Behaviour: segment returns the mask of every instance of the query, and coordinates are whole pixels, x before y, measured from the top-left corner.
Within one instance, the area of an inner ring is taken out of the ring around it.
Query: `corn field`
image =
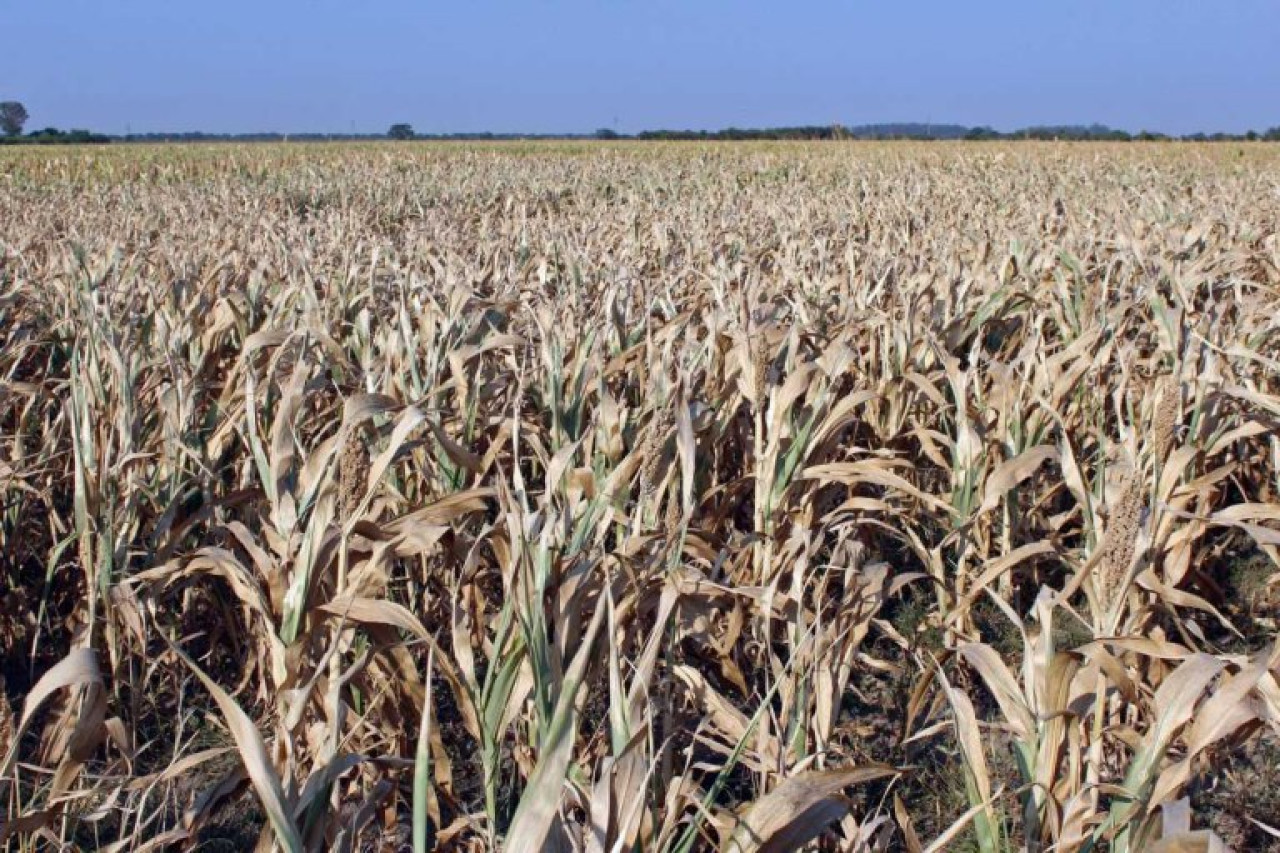
[[[1280,147],[1262,145],[501,143],[57,148],[0,152],[0,843],[6,849],[676,851],[1179,851],[1280,847]]]

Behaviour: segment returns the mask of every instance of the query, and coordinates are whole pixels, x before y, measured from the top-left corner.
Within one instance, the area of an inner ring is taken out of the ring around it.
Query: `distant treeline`
[[[635,138],[662,140],[817,140],[840,139],[923,139],[952,140],[965,138],[974,130],[967,126],[950,124],[886,123],[853,126],[833,125],[766,128],[742,128],[732,127],[716,131],[698,130],[649,130],[638,133]]]
[[[275,142],[376,141],[391,138],[385,133],[362,134],[344,133],[301,133],[261,132],[232,134],[195,131],[186,132],[133,133],[121,135],[101,134],[79,129],[62,131],[52,127],[26,134],[0,137],[0,144],[49,144],[66,143],[91,144],[114,143],[203,142]],[[448,134],[415,134],[410,138],[428,140],[474,140],[567,139],[594,139],[598,134],[512,134],[480,132]]]
[[[81,129],[75,129],[64,131],[50,127],[23,135],[0,136],[0,144],[103,144],[113,141],[113,137]]]
[[[1261,133],[1252,131],[1243,134],[1201,133],[1178,136],[1146,131],[1131,133],[1098,124],[1087,125],[1034,126],[1010,132],[1001,132],[986,126],[968,126],[951,124],[888,123],[850,126],[834,125],[752,129],[730,128],[717,131],[663,130],[646,131],[636,134],[636,139],[671,140],[813,140],[846,139],[890,140],[895,139],[924,140],[990,140],[1009,139],[1104,141],[1150,141],[1180,139],[1190,141],[1249,141],[1261,139],[1280,142],[1280,125]],[[619,135],[602,131],[598,135],[607,138],[624,138]]]
[[[1263,132],[1195,134],[1176,136],[1147,131],[1132,133],[1098,124],[1082,125],[1034,126],[1010,132],[1001,132],[987,126],[969,126],[956,124],[883,123],[848,126],[832,125],[745,129],[733,127],[714,131],[700,130],[645,130],[632,135],[605,128],[590,134],[544,134],[480,132],[443,134],[415,134],[398,137],[420,140],[484,141],[493,140],[559,140],[608,139],[724,141],[739,140],[823,140],[846,139],[887,140],[1011,140],[1150,141],[1179,139],[1189,141],[1246,141],[1259,140],[1280,141],[1280,125]],[[249,142],[295,141],[369,141],[389,138],[388,134],[288,134],[276,133],[220,134],[192,132],[135,134],[113,138],[125,142],[226,141]]]
[[[199,132],[184,132],[180,133],[158,133],[130,134],[114,137],[113,141],[128,142],[282,142],[375,141],[395,138],[386,133],[361,134],[357,133],[291,133],[269,132],[226,134]],[[537,140],[594,139],[597,134],[533,134],[473,132],[446,134],[424,134],[414,133],[410,138],[416,140],[446,140],[469,141],[504,140]]]
[[[0,144],[42,144],[132,142],[275,142],[372,141],[392,138],[422,140],[482,141],[513,140],[562,140],[609,139],[719,141],[748,140],[1004,140],[1139,141],[1179,140],[1188,141],[1280,141],[1280,125],[1261,132],[1169,135],[1146,131],[1132,133],[1098,124],[1086,125],[1035,126],[1003,133],[987,126],[914,123],[882,123],[849,126],[833,125],[743,129],[734,127],[714,131],[700,130],[647,130],[631,135],[604,128],[589,134],[535,134],[482,132],[441,134],[421,134],[408,130],[408,135],[334,133],[307,133],[291,134],[272,132],[229,134],[198,132],[109,135],[78,129],[65,131],[50,127],[23,135],[0,137]]]

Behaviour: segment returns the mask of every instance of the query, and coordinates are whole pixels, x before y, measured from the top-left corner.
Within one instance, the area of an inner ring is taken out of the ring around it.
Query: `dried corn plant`
[[[1280,152],[1268,145],[565,144],[128,147],[0,151],[0,677],[0,844],[12,849],[193,849],[218,838],[261,849],[664,850],[1203,849],[1225,823],[1201,807],[1222,762],[1276,748],[1280,719],[1276,629],[1280,574]],[[1260,810],[1228,843],[1258,850],[1280,816]]]

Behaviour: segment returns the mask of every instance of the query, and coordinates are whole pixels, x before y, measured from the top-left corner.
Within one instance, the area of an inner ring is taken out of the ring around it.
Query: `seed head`
[[[1153,417],[1152,431],[1154,451],[1158,459],[1164,460],[1172,448],[1180,418],[1180,396],[1178,384],[1172,379],[1166,379],[1160,385]]]
[[[750,337],[750,356],[752,371],[752,387],[756,400],[757,407],[762,407],[764,403],[764,396],[771,359],[766,333],[758,328]]]
[[[368,450],[362,438],[357,430],[352,430],[346,438],[340,455],[338,474],[339,498],[338,504],[341,517],[346,520],[355,512],[367,489],[370,461]]]
[[[1139,470],[1131,469],[1124,475],[1119,496],[1109,518],[1107,527],[1099,547],[1101,552],[1097,581],[1100,600],[1106,610],[1112,610],[1126,591],[1127,574],[1134,557],[1141,525],[1143,506],[1143,479]]]
[[[682,517],[682,508],[677,489],[673,485],[668,496],[664,522],[664,533],[668,542],[674,542],[678,536]]]
[[[657,487],[658,475],[667,438],[674,424],[674,416],[669,407],[662,407],[654,414],[649,431],[640,447],[640,453],[643,465],[640,476],[640,496],[647,499]]]

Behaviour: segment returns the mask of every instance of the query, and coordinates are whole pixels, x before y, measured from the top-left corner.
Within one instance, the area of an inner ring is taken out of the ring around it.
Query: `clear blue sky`
[[[989,124],[1005,131],[1030,124],[1100,122],[1127,129],[1242,131],[1280,125],[1280,0],[1104,0],[785,2],[781,0],[601,0],[594,2],[467,0],[0,0],[0,98],[25,101],[32,117],[28,127],[86,127],[105,132],[178,130],[383,131],[391,122],[408,121],[420,132],[498,131],[587,132],[606,125],[622,130],[919,121]]]

